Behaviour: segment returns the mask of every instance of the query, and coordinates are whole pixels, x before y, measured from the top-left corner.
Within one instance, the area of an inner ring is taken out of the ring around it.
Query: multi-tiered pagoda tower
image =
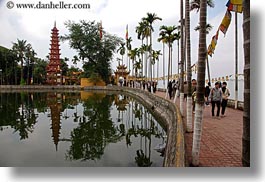
[[[62,73],[60,59],[59,39],[59,31],[56,27],[56,22],[54,23],[54,27],[52,30],[51,42],[50,55],[50,60],[48,66],[46,67],[47,75],[47,81],[46,79],[47,84],[52,85],[61,85],[62,83]]]

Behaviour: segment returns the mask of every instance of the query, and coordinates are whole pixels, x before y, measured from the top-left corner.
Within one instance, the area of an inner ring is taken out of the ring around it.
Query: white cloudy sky
[[[126,25],[129,24],[129,34],[133,39],[133,47],[140,47],[140,42],[136,37],[135,28],[142,17],[146,16],[147,12],[155,13],[164,20],[160,22],[155,22],[154,26],[155,30],[153,38],[154,50],[162,49],[162,45],[156,41],[159,33],[159,27],[162,25],[177,25],[179,18],[179,0],[100,0],[78,0],[72,1],[68,0],[64,0],[65,3],[88,3],[92,6],[90,10],[48,10],[8,9],[5,4],[10,0],[0,0],[0,45],[10,48],[12,47],[12,42],[16,42],[17,39],[24,39],[31,43],[38,55],[37,56],[43,58],[49,53],[50,34],[55,20],[61,35],[66,34],[67,30],[63,24],[68,20],[78,21],[81,20],[94,20],[103,22],[103,26],[106,31],[124,38],[125,34]],[[215,54],[210,58],[211,76],[213,77],[224,76],[234,74],[234,15],[226,37],[220,32]],[[207,39],[208,44],[221,22],[226,10],[225,4],[228,0],[215,0],[216,7],[208,10],[208,22],[214,27]],[[192,54],[192,63],[197,62],[198,36],[200,34],[192,29],[198,24],[198,18],[199,14],[191,12]],[[239,73],[243,73],[243,48],[242,41],[243,37],[242,32],[242,16],[240,13],[238,17],[239,39]],[[75,51],[70,49],[67,42],[61,44],[61,57],[69,57],[70,59],[75,55]],[[40,1],[28,0],[12,0],[16,3],[37,3]],[[177,61],[176,44],[174,45],[175,50],[173,54],[173,60]],[[49,3],[51,0],[42,0],[41,3]],[[175,63],[173,67],[176,74],[177,67]],[[118,62],[113,61],[113,69]],[[58,4],[59,0],[53,2]]]

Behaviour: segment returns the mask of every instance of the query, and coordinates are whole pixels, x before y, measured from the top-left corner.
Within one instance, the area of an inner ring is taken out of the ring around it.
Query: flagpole
[[[237,12],[235,12],[235,109],[237,109],[238,97],[238,31],[237,26],[238,28],[237,23],[238,25],[237,16]]]

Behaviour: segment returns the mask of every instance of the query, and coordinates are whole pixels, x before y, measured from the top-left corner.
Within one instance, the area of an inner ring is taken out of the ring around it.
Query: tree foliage
[[[99,24],[94,21],[85,21],[83,20],[78,23],[73,22],[69,21],[65,23],[66,26],[70,33],[60,38],[63,40],[68,40],[71,48],[75,49],[78,53],[78,57],[83,63],[84,74],[87,78],[96,73],[107,83],[109,82],[109,78],[111,74],[110,63],[117,47],[122,41],[121,39],[114,35],[109,34],[103,30],[103,35],[102,40],[100,37]]]

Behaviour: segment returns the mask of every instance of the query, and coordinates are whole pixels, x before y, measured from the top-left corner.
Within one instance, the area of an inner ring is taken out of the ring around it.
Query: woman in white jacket
[[[227,106],[228,98],[230,96],[230,92],[228,88],[227,87],[227,83],[225,82],[223,82],[222,87],[222,102],[221,104],[222,108],[221,113],[221,117],[225,117],[225,110]]]

